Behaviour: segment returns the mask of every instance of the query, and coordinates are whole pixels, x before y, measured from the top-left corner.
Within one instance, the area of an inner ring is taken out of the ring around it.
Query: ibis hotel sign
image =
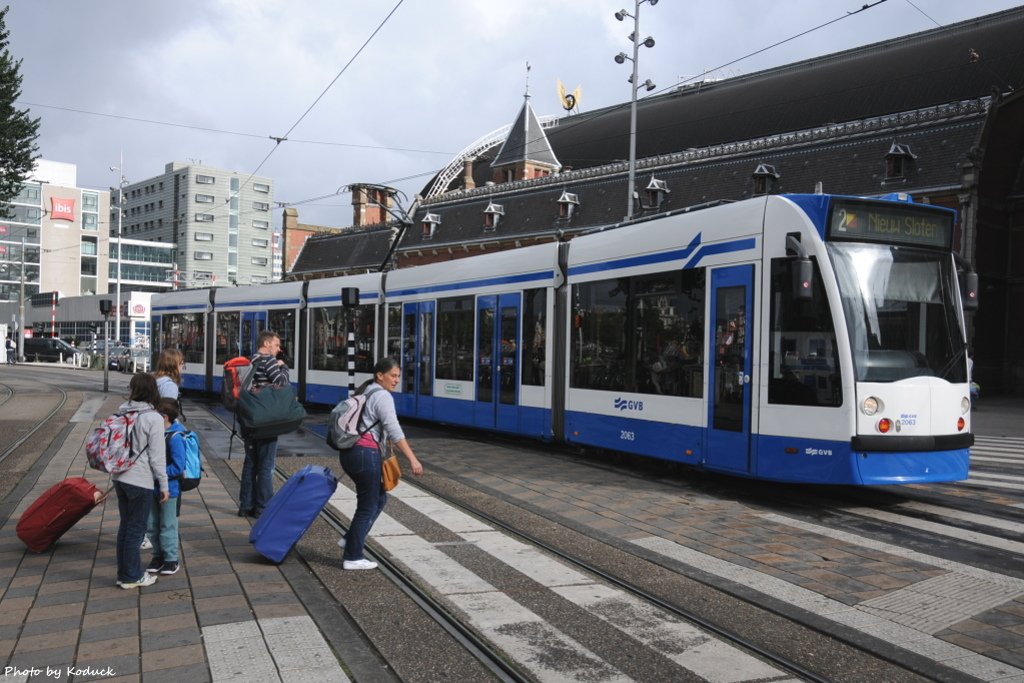
[[[63,220],[75,222],[75,199],[51,197],[50,217],[53,220]]]

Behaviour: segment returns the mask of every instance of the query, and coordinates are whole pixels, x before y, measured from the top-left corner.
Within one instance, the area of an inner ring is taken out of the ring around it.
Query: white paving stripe
[[[993,583],[1015,587],[1024,593],[1024,580],[993,572],[969,565],[935,556],[925,554],[896,545],[815,524],[773,513],[763,513],[758,515],[760,518],[780,524],[804,530],[821,536],[833,538],[858,546],[877,550],[949,571],[979,578]]]
[[[491,592],[487,593],[450,595],[449,599],[466,614],[471,623],[532,673],[540,681],[547,683],[564,683],[568,681],[585,681],[589,683],[625,683],[633,680],[572,639],[546,623],[537,615],[502,593]]]
[[[1003,474],[988,472],[984,472],[979,475],[983,478],[1019,482],[1024,482],[1024,476],[1008,474]]]
[[[593,579],[577,571],[557,560],[539,552],[533,548],[497,531],[460,534],[466,539],[488,554],[498,559],[507,565],[528,576],[537,583],[549,588],[560,586],[584,584],[593,584]]]
[[[1012,490],[1024,490],[1024,484],[1016,484],[992,480],[987,478],[987,475],[978,476],[973,473],[966,482],[956,482],[960,486],[994,488]]]
[[[656,607],[648,606],[620,590],[602,584],[562,562],[491,527],[441,501],[414,488],[402,486],[396,498],[454,532],[475,547],[557,593],[632,638],[652,646],[683,667],[713,682],[730,683],[785,675],[740,650]],[[464,612],[472,624],[543,681],[624,681],[630,679],[569,636],[546,624],[538,615],[511,599],[435,546],[416,535],[385,513],[380,516],[372,532],[378,543]],[[331,505],[350,520],[355,510],[355,494],[342,484],[331,498]],[[556,669],[554,662],[574,661],[575,670]],[[617,609],[619,617],[631,618],[609,618]],[[591,596],[578,602],[574,597]]]
[[[334,683],[348,683],[350,680],[339,665],[331,649],[310,617],[273,618],[224,624],[202,628],[202,637],[214,683],[227,683],[257,681],[296,683],[304,681],[320,681]]]
[[[1024,671],[931,636],[920,631],[865,612],[765,573],[728,562],[659,537],[648,537],[633,541],[635,544],[702,571],[754,589],[764,594],[911,651],[928,657],[950,667],[986,681],[998,681],[1011,676],[1024,676]],[[773,514],[762,515],[787,525],[791,520]]]
[[[958,528],[953,526],[870,508],[860,507],[856,508],[844,508],[845,512],[860,516],[896,524],[929,532],[935,534],[1024,555],[1024,543],[1006,539],[978,532]],[[1015,527],[1024,528],[1024,525],[1016,524]],[[978,518],[987,519],[980,515],[973,515]],[[1015,528],[1013,531],[1020,533],[1020,529]],[[970,513],[961,513],[964,517]]]
[[[983,463],[1015,464],[1019,462],[1024,462],[1024,459],[1016,459],[1001,457],[978,456],[972,453],[970,459],[971,464],[985,462]]]
[[[611,587],[592,584],[583,586],[566,586],[553,589],[562,597],[596,615],[607,623],[615,627],[712,683],[734,683],[783,675],[780,671],[757,659],[740,651],[682,620],[667,616],[663,611]],[[728,662],[728,666],[723,668],[723,662]]]
[[[992,584],[975,578],[955,573],[949,573],[924,580],[861,603],[857,608],[929,634],[934,634],[974,615],[1013,600],[1019,593],[1011,587]]]
[[[964,521],[987,527],[995,528],[1020,534],[1024,537],[1024,523],[1014,522],[940,506],[920,502],[908,501],[898,505],[898,509],[902,509],[934,514],[945,517]]]

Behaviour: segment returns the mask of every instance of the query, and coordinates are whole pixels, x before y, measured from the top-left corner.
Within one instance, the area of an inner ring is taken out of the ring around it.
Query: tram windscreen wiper
[[[957,363],[961,361],[967,352],[967,345],[963,344],[961,347],[953,356],[942,368],[939,374],[939,379],[945,379],[951,370],[956,367]]]

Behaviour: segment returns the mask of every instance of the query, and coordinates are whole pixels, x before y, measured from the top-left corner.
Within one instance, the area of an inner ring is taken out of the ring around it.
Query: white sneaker
[[[157,581],[157,575],[154,574],[144,573],[140,579],[134,582],[118,582],[118,585],[122,588],[126,590],[148,586],[155,584]]]
[[[365,559],[361,559],[357,560],[347,560],[343,561],[343,569],[348,570],[368,570],[377,568],[378,564],[375,562]]]
[[[141,550],[147,550],[152,548],[152,544],[148,536],[145,536],[143,541],[140,547]]]

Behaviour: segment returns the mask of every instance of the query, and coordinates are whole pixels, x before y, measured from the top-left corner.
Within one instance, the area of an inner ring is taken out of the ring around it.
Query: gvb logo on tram
[[[621,411],[630,410],[639,411],[643,411],[643,401],[630,400],[619,397],[613,400],[613,407]]]

